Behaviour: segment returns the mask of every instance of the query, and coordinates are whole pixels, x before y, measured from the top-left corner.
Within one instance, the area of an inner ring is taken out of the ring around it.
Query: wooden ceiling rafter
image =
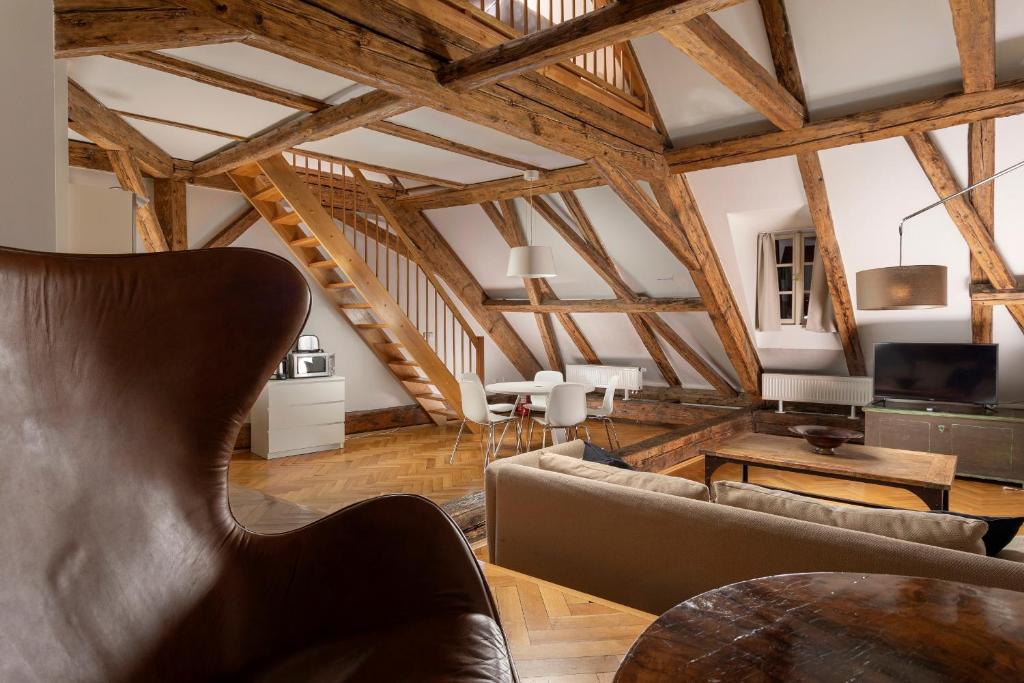
[[[563,299],[556,297],[549,298],[543,297],[536,303],[530,300],[512,299],[496,299],[490,298],[484,302],[485,306],[506,313],[538,313],[542,312],[555,313],[649,313],[672,312],[706,312],[706,306],[698,297],[638,297],[636,301],[627,301],[619,298],[599,299]]]
[[[665,154],[671,173],[676,174],[791,156],[804,152],[813,152],[866,142],[902,137],[910,133],[931,131],[988,119],[1006,117],[1024,113],[1024,79],[1004,83],[989,91],[965,94],[961,92],[809,123],[798,129],[754,134],[672,149]],[[423,210],[471,204],[491,200],[590,188],[605,184],[598,173],[586,163],[540,173],[541,177],[531,185],[519,176],[473,184],[461,191],[443,191],[406,198],[402,202],[411,208]]]
[[[965,240],[970,251],[981,270],[993,287],[1004,290],[1017,289],[1018,281],[999,252],[992,235],[970,201],[964,195],[947,201],[945,207],[954,224]],[[905,138],[916,159],[939,197],[946,197],[960,191],[955,176],[935,142],[925,134],[911,134]],[[1024,332],[1024,306],[1011,305],[1006,309]]]
[[[616,2],[542,30],[503,43],[462,58],[444,66],[438,73],[439,81],[449,87],[462,91],[482,87],[613,44],[651,33],[666,25],[687,21],[708,12],[735,4],[740,0],[635,0],[631,2]]]
[[[855,316],[855,311],[837,238],[821,163],[817,152],[800,152],[796,157],[816,236],[816,246],[826,277],[827,287],[832,304],[837,331],[844,353],[845,362],[850,376],[865,376],[868,372]],[[784,0],[760,0],[760,6],[776,73],[777,83],[806,113],[806,98]],[[765,70],[750,57],[751,69],[756,72]],[[749,79],[752,84],[763,80],[763,76]],[[745,90],[737,89],[736,94],[744,97]],[[804,126],[802,120],[796,127]],[[781,122],[773,121],[781,128]]]
[[[105,54],[111,52],[143,51],[242,41],[248,36],[247,32],[227,25],[209,16],[187,10],[169,3],[150,0],[121,0],[114,6],[99,6],[92,0],[57,0],[54,4],[55,22],[55,58],[66,58]]]
[[[73,80],[68,78],[68,109],[69,125],[75,130],[108,151],[129,151],[138,164],[154,177],[167,178],[175,174],[175,165],[172,157],[129,124],[119,115],[104,105]]]
[[[659,32],[663,37],[783,131],[802,127],[806,119],[806,106],[799,101],[709,16],[704,15],[687,22],[664,28]]]
[[[293,0],[217,0],[174,0],[180,5],[220,20],[252,34],[248,43],[323,70],[385,90],[404,100],[407,106],[425,105],[573,156],[581,149],[610,158],[645,175],[657,170],[662,163],[659,151],[610,133],[605,128],[613,118],[610,114],[598,121],[577,119],[546,102],[558,101],[541,91],[529,98],[506,86],[492,86],[459,95],[437,83],[435,74],[442,61],[421,48],[411,47],[377,30],[391,18],[420,17],[387,0],[376,1],[372,10],[352,0],[332,0],[329,11]],[[393,22],[384,28],[421,43],[426,39],[416,26]],[[358,14],[363,26],[345,17]],[[315,36],[332,35],[331,41],[317,40]]]
[[[950,0],[949,3],[962,72],[963,92],[970,93],[992,90],[995,86],[995,0]],[[995,175],[995,119],[987,119],[970,123],[968,129],[968,185]],[[994,234],[994,182],[973,189],[968,195],[972,205],[989,232]],[[993,310],[972,300],[971,313],[972,340],[977,343],[991,343],[993,338]],[[972,254],[970,260],[971,284],[987,284],[984,272]]]
[[[160,53],[149,51],[125,53],[112,53],[105,56],[192,80],[201,83],[308,113],[324,110],[332,106],[321,100],[271,86],[261,82],[243,78],[233,74]],[[536,167],[524,162],[463,144],[392,122],[380,120],[369,123],[364,128],[376,132],[515,169],[526,170]],[[237,141],[246,141],[244,136],[232,136]],[[199,132],[209,132],[199,128],[193,128]],[[287,120],[278,125],[287,124]]]
[[[133,193],[133,208],[135,215],[135,226],[138,234],[148,252],[152,253],[169,251],[169,246],[155,209],[154,203],[146,186],[139,165],[131,152],[118,149],[107,150],[112,170],[122,188],[127,191]]]
[[[533,200],[536,209],[549,224],[595,271],[622,300],[634,304],[647,300],[637,294],[625,281],[593,227],[581,204],[573,200],[571,211],[587,238],[582,237],[554,208],[544,197],[538,197]],[[627,316],[655,364],[670,386],[679,386],[681,382],[656,335],[660,335],[687,363],[717,391],[724,395],[735,394],[731,384],[656,313],[627,313]]]

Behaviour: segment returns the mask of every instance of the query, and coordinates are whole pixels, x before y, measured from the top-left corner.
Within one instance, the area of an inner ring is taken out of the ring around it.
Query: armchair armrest
[[[249,567],[258,573],[272,621],[289,623],[316,638],[384,625],[397,619],[440,613],[479,613],[497,620],[498,615],[480,567],[460,530],[440,508],[425,498],[408,495],[386,495],[358,503],[292,533],[261,537],[247,549]]]

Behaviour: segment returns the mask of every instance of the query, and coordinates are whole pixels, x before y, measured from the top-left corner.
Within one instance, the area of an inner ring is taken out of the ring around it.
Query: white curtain
[[[808,304],[806,328],[808,331],[829,333],[837,332],[832,301],[829,293],[827,279],[821,259],[820,248],[816,248],[813,262],[809,304]]]
[[[760,331],[777,331],[781,330],[780,313],[780,302],[778,286],[778,270],[776,266],[775,247],[773,235],[769,233],[758,234],[757,296],[756,301],[756,329]]]

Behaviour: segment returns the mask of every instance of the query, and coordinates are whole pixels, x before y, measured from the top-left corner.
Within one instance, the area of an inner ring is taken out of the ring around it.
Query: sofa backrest
[[[487,470],[488,544],[492,563],[657,614],[694,595],[734,582],[776,574],[829,571],[923,576],[1024,591],[1024,564],[888,538],[880,536],[609,484],[542,470],[530,464],[533,454],[524,454],[519,461],[505,460]]]

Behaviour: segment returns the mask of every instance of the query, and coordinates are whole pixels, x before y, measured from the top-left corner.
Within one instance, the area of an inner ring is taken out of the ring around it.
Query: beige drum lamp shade
[[[507,276],[511,277],[532,278],[544,278],[556,276],[552,251],[550,247],[544,246],[523,246],[512,248],[509,257]]]
[[[915,265],[878,268],[858,272],[856,276],[857,294],[857,306],[859,310],[902,310],[923,309],[943,307],[947,305],[947,267],[939,265]]]

